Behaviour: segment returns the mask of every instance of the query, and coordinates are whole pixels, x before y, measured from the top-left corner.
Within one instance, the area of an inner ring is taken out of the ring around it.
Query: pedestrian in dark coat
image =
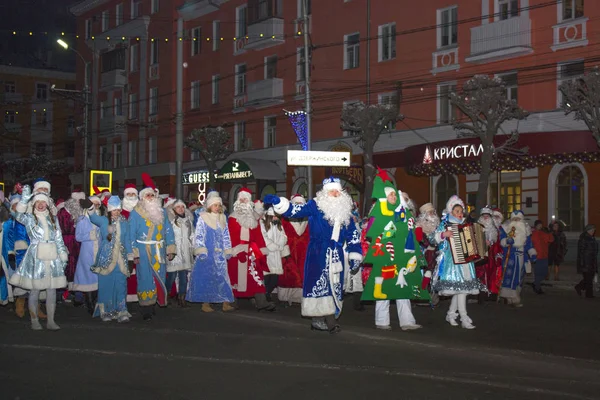
[[[586,298],[593,298],[593,282],[594,276],[597,271],[598,263],[598,244],[594,236],[595,236],[596,226],[589,224],[585,227],[585,231],[580,236],[578,243],[577,266],[577,272],[582,274],[583,278],[580,283],[575,286],[576,293],[581,296],[583,290],[585,289]]]
[[[548,260],[549,268],[553,267],[554,273],[554,280],[557,281],[559,280],[559,267],[563,262],[568,249],[567,248],[567,240],[565,235],[563,231],[563,225],[558,221],[554,221],[549,225],[550,231],[554,237],[553,242],[549,245]]]

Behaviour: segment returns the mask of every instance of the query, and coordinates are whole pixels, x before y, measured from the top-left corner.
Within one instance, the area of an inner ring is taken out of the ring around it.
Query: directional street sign
[[[312,151],[292,150],[288,150],[287,157],[287,164],[291,166],[316,166],[339,167],[350,167],[350,152],[322,151]]]

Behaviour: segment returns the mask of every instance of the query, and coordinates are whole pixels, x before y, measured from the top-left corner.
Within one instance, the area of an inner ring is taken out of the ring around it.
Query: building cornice
[[[76,81],[76,74],[74,73],[54,70],[20,67],[14,66],[0,65],[0,74],[7,75],[12,75],[43,78],[50,79],[57,79],[69,81]]]
[[[85,0],[80,2],[69,8],[69,10],[74,16],[78,17],[89,11],[101,6],[109,2],[109,0]]]

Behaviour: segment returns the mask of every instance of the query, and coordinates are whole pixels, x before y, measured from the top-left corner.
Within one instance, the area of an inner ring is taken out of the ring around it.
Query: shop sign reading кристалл
[[[427,146],[425,152],[423,159],[423,164],[430,164],[434,161],[440,161],[453,159],[472,158],[478,157],[482,154],[484,149],[482,144],[458,144],[460,145],[439,147],[432,150],[430,146]]]

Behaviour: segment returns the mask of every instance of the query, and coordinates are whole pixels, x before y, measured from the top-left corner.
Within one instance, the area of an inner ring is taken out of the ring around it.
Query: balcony
[[[248,98],[246,105],[257,108],[261,108],[283,103],[283,79],[279,78],[273,78],[249,83],[247,88]]]
[[[116,88],[123,88],[127,83],[127,74],[125,70],[121,69],[117,69],[101,73],[101,79],[100,90],[105,91],[112,90]]]
[[[179,15],[186,21],[193,20],[211,13],[217,11],[221,5],[228,0],[197,0],[194,2],[189,2],[183,6],[178,9]]]
[[[459,58],[459,47],[452,46],[439,49],[432,53],[432,69],[430,72],[434,75],[439,73],[451,71],[456,71],[460,69]]]
[[[126,116],[106,116],[100,120],[99,129],[99,135],[104,137],[109,136],[127,134]]]
[[[271,17],[258,21],[248,25],[248,41],[245,47],[247,49],[259,50],[278,45],[284,43],[285,39],[284,34],[284,21],[282,18],[274,17]]]
[[[18,135],[22,133],[22,125],[18,123],[4,123],[4,128],[6,133],[16,135]]]
[[[247,93],[243,93],[235,96],[234,98],[233,113],[237,113],[245,111],[246,104],[248,100],[248,96]]]
[[[112,28],[94,37],[86,40],[86,45],[95,52],[100,53],[114,48],[115,44],[122,42],[122,37],[132,38],[137,37],[143,38],[147,36],[148,27],[150,22],[150,16],[146,15],[147,16],[142,16],[118,26]],[[111,20],[112,23],[115,20]]]
[[[23,95],[20,93],[8,93],[4,92],[6,93],[0,93],[0,104],[15,104],[22,103],[23,101]]]
[[[588,46],[587,31],[587,23],[590,18],[584,17],[585,18],[570,19],[553,26],[553,46],[550,47],[554,51],[576,47],[584,46]]]
[[[471,54],[466,59],[467,62],[476,63],[484,63],[526,55],[532,53],[533,49],[531,45],[531,19],[527,16],[519,16],[471,28]]]

